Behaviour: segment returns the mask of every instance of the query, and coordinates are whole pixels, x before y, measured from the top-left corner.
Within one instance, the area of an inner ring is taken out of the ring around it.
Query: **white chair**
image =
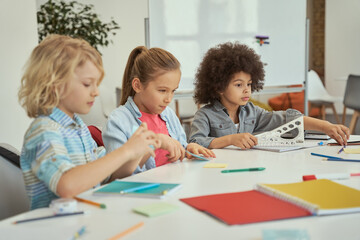
[[[29,198],[26,193],[22,172],[20,168],[19,156],[19,152],[14,148],[8,144],[0,143],[0,205],[0,220],[16,215],[29,210],[30,204]]]
[[[325,109],[330,107],[333,111],[337,123],[340,123],[340,121],[337,113],[335,107],[334,103],[337,101],[341,102],[343,98],[336,97],[329,95],[317,73],[313,70],[308,71],[308,83],[307,92],[308,90],[309,111],[310,113],[312,108],[320,108],[321,116],[322,119],[325,120]]]

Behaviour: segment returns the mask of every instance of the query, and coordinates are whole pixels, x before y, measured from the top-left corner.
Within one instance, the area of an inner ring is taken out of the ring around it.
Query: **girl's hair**
[[[28,116],[34,118],[40,115],[49,115],[54,107],[58,105],[61,97],[65,92],[66,86],[77,67],[82,65],[89,60],[97,67],[101,74],[98,84],[102,81],[104,74],[102,59],[98,51],[87,42],[81,39],[75,39],[67,36],[55,35],[49,35],[33,50],[30,57],[25,66],[25,71],[21,81],[20,89],[18,95],[20,104],[25,108]]]
[[[243,44],[227,42],[228,43],[220,44],[208,50],[198,68],[195,78],[195,90],[194,97],[196,103],[201,104],[213,103],[217,100],[220,100],[220,93],[224,91],[227,87],[234,74],[238,73],[242,71],[251,75],[252,83],[251,87],[252,91],[258,91],[263,88],[264,72],[263,64],[260,59],[260,56],[256,54],[254,50]]]
[[[130,54],[127,63],[123,76],[122,91],[120,105],[124,105],[126,103],[128,96],[134,96],[135,92],[132,87],[132,80],[135,78],[139,78],[140,82],[145,85],[151,80],[167,72],[179,69],[180,65],[179,61],[169,52],[163,49],[159,48],[152,48],[148,49],[144,46],[139,46],[134,49]]]

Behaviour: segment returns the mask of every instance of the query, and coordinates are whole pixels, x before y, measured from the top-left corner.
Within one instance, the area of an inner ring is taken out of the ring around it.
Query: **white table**
[[[266,167],[266,171],[256,172],[243,172],[222,174],[220,168],[202,168],[206,162],[185,160],[181,162],[170,164],[136,175],[126,178],[126,180],[156,182],[181,183],[183,188],[162,200],[113,196],[92,196],[92,190],[84,193],[79,196],[108,205],[106,211],[80,202],[79,208],[90,211],[88,215],[75,216],[37,221],[15,225],[11,224],[13,221],[50,214],[50,209],[40,209],[32,211],[4,220],[0,222],[0,239],[67,239],[84,224],[88,229],[80,239],[107,239],[142,221],[146,224],[128,235],[124,239],[258,239],[262,239],[262,229],[306,229],[311,239],[360,239],[360,213],[315,217],[302,218],[242,225],[229,226],[181,202],[178,198],[184,198],[202,195],[251,190],[256,183],[287,183],[301,181],[303,175],[318,173],[360,172],[360,163],[328,162],[318,157],[310,156],[310,152],[326,154],[336,154],[340,147],[323,146],[310,149],[297,150],[291,152],[279,153],[257,150],[248,150],[244,151],[224,149],[214,151],[218,157],[213,162],[228,163],[228,168]],[[132,208],[152,203],[162,201],[177,205],[180,209],[171,213],[157,217],[150,218],[131,212]],[[351,179],[337,181],[360,190],[360,177],[352,177]]]

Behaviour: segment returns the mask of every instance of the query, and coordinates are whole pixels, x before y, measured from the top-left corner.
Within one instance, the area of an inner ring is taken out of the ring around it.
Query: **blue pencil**
[[[327,158],[327,161],[337,161],[352,162],[360,162],[360,160],[353,159],[349,159],[337,158],[339,159],[333,158]]]
[[[151,183],[144,185],[140,186],[127,189],[125,189],[119,192],[121,193],[121,194],[133,192],[140,190],[144,190],[146,189],[158,187],[161,184],[157,183]]]
[[[314,153],[311,153],[311,155],[322,157],[323,157],[331,159],[341,159],[343,158],[337,157],[326,155]]]

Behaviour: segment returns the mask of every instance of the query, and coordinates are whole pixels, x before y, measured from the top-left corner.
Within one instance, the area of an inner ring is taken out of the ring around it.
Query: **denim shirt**
[[[126,103],[112,111],[108,118],[106,125],[102,134],[104,144],[107,152],[111,152],[125,144],[128,139],[132,136],[133,132],[133,126],[138,126],[142,123],[139,119],[142,115],[137,106],[133,100],[133,97],[129,97]],[[170,137],[171,137],[180,142],[180,143],[185,149],[187,145],[186,136],[184,130],[181,125],[181,124],[174,111],[170,108],[166,107],[164,111],[160,115],[161,119],[165,121]],[[142,168],[138,166],[134,173],[142,172],[156,167],[155,160],[152,156],[145,162]]]
[[[209,104],[203,107],[196,112],[191,128],[189,142],[197,143],[207,148],[213,139],[224,136],[239,133],[258,133],[268,131],[273,129],[297,118],[303,115],[298,111],[293,109],[289,109],[285,111],[277,111],[269,112],[249,102],[245,105],[239,107],[239,126],[237,128],[231,119],[225,107],[218,101],[213,104]]]

